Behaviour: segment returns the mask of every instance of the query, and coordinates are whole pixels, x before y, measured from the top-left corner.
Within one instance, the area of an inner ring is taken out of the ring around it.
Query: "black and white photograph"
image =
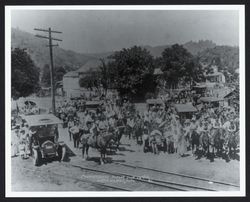
[[[5,135],[6,159],[6,197],[32,197],[141,196],[245,196],[245,34],[245,20],[244,5],[238,5],[152,6],[5,6],[5,71],[6,131]]]

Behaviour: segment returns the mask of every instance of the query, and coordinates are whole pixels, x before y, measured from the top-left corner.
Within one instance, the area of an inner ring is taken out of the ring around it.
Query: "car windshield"
[[[37,132],[35,133],[38,137],[42,137],[53,136],[55,135],[55,132],[57,125],[55,124],[51,125],[48,125],[34,126],[31,127],[31,130]]]

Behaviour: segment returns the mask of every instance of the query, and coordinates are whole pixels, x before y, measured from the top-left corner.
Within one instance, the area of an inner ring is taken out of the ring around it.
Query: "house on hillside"
[[[218,67],[216,66],[212,66],[213,72],[214,73],[206,74],[205,77],[207,82],[216,83],[224,83],[226,82],[225,75],[222,73],[218,71]]]

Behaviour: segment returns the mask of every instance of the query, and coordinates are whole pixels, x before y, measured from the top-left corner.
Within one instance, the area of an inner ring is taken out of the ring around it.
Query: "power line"
[[[48,34],[48,36],[36,35],[35,36],[39,38],[49,39],[49,43],[50,44],[45,46],[49,47],[50,53],[50,61],[51,65],[50,69],[51,85],[52,104],[52,113],[55,114],[55,93],[54,76],[54,72],[53,55],[53,47],[58,46],[60,45],[56,44],[52,44],[52,41],[63,41],[60,39],[54,38],[52,37],[52,33],[56,33],[60,34],[63,32],[53,30],[52,31],[50,27],[47,31],[46,29],[35,28],[34,30],[38,31],[47,32]]]

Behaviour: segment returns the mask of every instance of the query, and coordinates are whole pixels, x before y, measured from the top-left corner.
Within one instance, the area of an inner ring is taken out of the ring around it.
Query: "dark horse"
[[[237,156],[237,151],[239,144],[240,139],[239,135],[239,131],[232,133],[229,134],[228,140],[228,144],[229,154],[230,158],[234,159],[238,159],[239,161],[239,156]]]
[[[89,147],[95,148],[99,150],[100,152],[100,163],[103,164],[104,164],[104,161],[107,147],[112,138],[114,138],[115,134],[116,133],[111,133],[107,132],[98,135],[97,132],[96,130],[94,135],[83,135],[81,136],[82,150],[82,157],[84,160],[84,155],[86,151],[87,158],[88,160],[88,153]]]
[[[212,140],[210,133],[209,135],[209,131],[202,131],[200,135],[200,147],[202,150],[202,155],[206,156],[209,160],[210,159],[211,162],[214,161],[214,158],[212,154],[211,147],[211,138]]]
[[[136,142],[137,144],[142,145],[143,142],[142,141],[143,130],[144,126],[142,121],[141,120],[137,120],[134,128],[135,132]]]
[[[110,149],[111,151],[111,148],[115,146],[115,150],[117,151],[121,143],[120,141],[122,136],[125,132],[125,126],[117,126],[117,128],[113,131],[111,131],[115,134],[114,135],[111,139],[108,145],[108,146]]]
[[[192,152],[193,155],[198,155],[198,151],[200,143],[200,137],[199,132],[198,134],[196,130],[194,130],[191,132],[190,139],[190,140]]]
[[[224,128],[214,128],[211,130],[212,138],[213,136],[212,140],[211,144],[212,144],[214,151],[215,149],[216,154],[218,157],[222,157],[223,153],[223,149],[225,142],[225,136],[226,138],[225,133],[226,135],[225,130]]]

